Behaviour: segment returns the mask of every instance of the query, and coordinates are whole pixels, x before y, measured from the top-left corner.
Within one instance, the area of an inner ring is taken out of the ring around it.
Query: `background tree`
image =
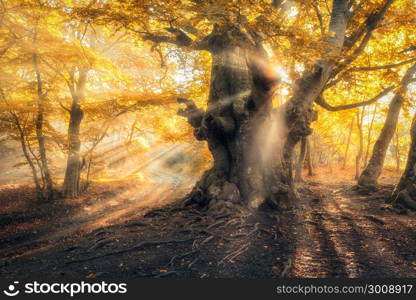
[[[382,171],[387,150],[396,129],[399,116],[402,105],[405,100],[405,96],[409,85],[413,80],[413,76],[416,71],[416,65],[413,65],[407,70],[400,83],[399,87],[390,103],[386,119],[380,135],[375,143],[369,163],[360,176],[358,182],[359,186],[374,186],[377,184],[377,180]]]
[[[410,207],[416,209],[416,152],[416,114],[413,120],[410,134],[412,142],[409,150],[407,164],[405,170],[401,178],[392,195],[391,200],[395,203],[400,203]]]

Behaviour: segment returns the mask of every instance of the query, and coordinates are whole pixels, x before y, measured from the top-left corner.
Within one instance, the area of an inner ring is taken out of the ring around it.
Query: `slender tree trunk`
[[[372,131],[376,114],[377,110],[377,105],[375,105],[374,108],[372,117],[368,131],[367,139],[366,150],[364,159],[363,164],[364,162],[364,167],[366,166],[368,162],[368,158],[370,146],[372,141]]]
[[[295,180],[296,182],[300,182],[303,180],[302,177],[302,171],[304,164],[306,155],[306,151],[307,137],[303,137],[301,140],[301,144],[300,151],[298,159],[295,170]]]
[[[32,177],[35,185],[35,188],[37,200],[43,200],[43,195],[42,190],[37,173],[37,171],[32,159],[30,156],[25,140],[25,134],[23,129],[17,116],[13,114],[12,114],[17,128],[19,133],[19,138],[21,146],[21,148],[25,158],[29,165],[32,173]]]
[[[378,178],[381,174],[383,168],[387,150],[396,129],[400,112],[409,83],[412,81],[413,76],[416,71],[416,64],[409,68],[401,81],[399,91],[397,91],[390,103],[385,123],[377,140],[374,146],[371,158],[367,166],[362,173],[358,181],[359,186],[376,186]]]
[[[396,203],[400,203],[413,209],[416,209],[416,113],[412,121],[411,134],[411,144],[408,156],[406,167],[404,172],[390,199]]]
[[[31,170],[32,174],[33,181],[35,185],[36,197],[38,201],[43,200],[43,193],[41,185],[38,177],[36,168],[30,155],[26,142],[26,135],[21,123],[17,114],[14,113],[7,101],[3,90],[0,86],[0,97],[4,102],[9,109],[9,113],[18,132],[18,136],[23,154]]]
[[[399,133],[396,127],[395,138],[395,149],[396,167],[396,172],[399,173],[400,171],[400,152],[399,145],[400,147],[399,138]]]
[[[308,176],[312,176],[314,175],[313,170],[312,154],[312,150],[311,146],[310,139],[309,137],[306,137],[306,160],[308,171]]]
[[[38,167],[40,173],[40,177],[42,185],[41,186],[42,190],[42,194],[46,186],[46,183],[42,167],[41,161],[33,150],[30,144],[30,140],[29,142],[30,137],[26,136],[26,140],[25,141],[27,149],[32,156],[36,166]]]
[[[68,129],[68,156],[63,188],[63,193],[64,197],[72,198],[80,196],[80,182],[82,163],[80,152],[81,147],[80,132],[80,128],[84,113],[79,103],[84,99],[85,87],[87,77],[88,69],[80,68],[78,76],[77,84],[70,87],[72,98],[72,103],[70,111],[70,119]]]
[[[52,199],[54,195],[53,183],[50,171],[48,164],[46,150],[45,141],[45,137],[43,132],[44,118],[45,103],[46,99],[43,90],[43,85],[38,63],[38,58],[36,54],[33,54],[32,60],[36,75],[38,102],[37,116],[35,123],[37,141],[38,141],[39,150],[41,166],[41,171],[43,175],[45,181],[46,187],[46,199]]]
[[[347,142],[344,158],[344,160],[343,164],[342,169],[345,169],[347,164],[348,159],[348,155],[350,146],[352,133],[353,129],[354,122],[354,118],[352,118],[351,121],[348,137]]]
[[[328,161],[329,173],[332,174],[333,174],[333,162],[332,153],[330,153],[328,157]]]
[[[364,113],[364,107],[360,115],[359,110],[357,113],[357,127],[359,135],[359,147],[358,152],[356,156],[356,168],[355,179],[357,180],[359,178],[361,162],[363,149],[363,132],[362,128]]]

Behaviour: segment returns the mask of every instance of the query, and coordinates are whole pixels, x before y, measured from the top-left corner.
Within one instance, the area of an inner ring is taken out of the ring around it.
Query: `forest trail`
[[[295,210],[295,240],[290,277],[406,277],[416,277],[416,264],[415,247],[416,233],[414,229],[416,224],[415,214],[409,211],[409,215],[399,215],[391,211],[389,207],[383,204],[391,189],[385,187],[371,195],[359,192],[351,184],[343,183],[315,183],[311,182],[301,189],[302,196]],[[306,198],[304,194],[311,194]]]
[[[147,189],[110,185],[112,192],[96,187],[90,191],[87,198],[78,200],[82,205],[73,207],[69,215],[64,205],[59,205],[51,210],[53,218],[36,220],[37,215],[44,215],[44,211],[26,210],[27,214],[23,216],[4,214],[0,219],[4,223],[14,216],[13,223],[3,228],[14,227],[15,231],[6,231],[1,235],[0,266],[0,276],[9,278],[34,276],[41,272],[53,278],[68,276],[79,278],[186,277],[193,278],[207,277],[250,278],[301,277],[416,277],[415,212],[399,215],[383,203],[391,191],[391,186],[386,186],[371,195],[355,190],[351,182],[328,182],[317,175],[299,187],[300,200],[294,210],[278,214],[274,211],[256,212],[246,211],[231,215],[211,216],[192,207],[181,209],[167,205],[173,199],[186,191],[163,185]]]

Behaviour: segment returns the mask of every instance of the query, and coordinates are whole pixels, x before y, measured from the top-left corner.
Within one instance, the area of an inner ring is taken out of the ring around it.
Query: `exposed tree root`
[[[292,266],[292,262],[291,258],[289,258],[284,265],[284,269],[280,275],[281,278],[285,278],[289,273],[290,270]]]
[[[234,251],[227,255],[218,262],[218,265],[220,265],[224,263],[228,260],[228,261],[232,261],[232,260],[246,251],[247,251],[250,245],[249,243],[247,244],[245,244],[235,251]]]
[[[187,252],[183,254],[173,256],[168,264],[168,266],[173,266],[175,260],[185,258],[187,256],[198,253],[200,251],[196,250],[192,250],[192,251]]]
[[[142,242],[137,245],[136,246],[108,253],[84,259],[76,260],[65,263],[68,265],[69,264],[80,263],[90,261],[97,259],[115,255],[123,254],[128,252],[135,251],[139,250],[144,247],[171,243],[182,243],[186,242],[193,241],[195,240],[195,236],[191,238],[183,239],[176,240],[178,239],[168,240],[146,241]]]

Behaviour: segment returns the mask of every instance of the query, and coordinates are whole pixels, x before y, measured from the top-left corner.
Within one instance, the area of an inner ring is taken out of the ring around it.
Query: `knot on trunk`
[[[312,122],[317,121],[318,117],[317,111],[310,108],[308,108],[302,111],[302,110],[296,107],[287,107],[286,111],[286,115],[287,123],[288,124],[292,123],[291,135],[294,139],[299,138],[307,136],[312,134],[313,130],[311,127]]]
[[[184,104],[186,108],[180,108],[177,112],[177,114],[186,118],[187,118],[188,122],[191,126],[195,128],[194,133],[195,137],[199,140],[205,140],[206,138],[206,133],[203,127],[202,128],[202,123],[204,115],[204,110],[200,109],[195,105],[194,101],[183,98],[178,98],[177,101],[180,104]]]
[[[178,115],[183,116],[187,118],[189,123],[195,128],[200,127],[201,125],[204,112],[202,109],[197,108],[197,107],[194,102],[194,101],[183,98],[178,98],[177,100],[179,104],[185,104],[186,108],[180,108],[177,113]]]
[[[205,119],[206,127],[215,134],[219,136],[230,136],[234,133],[235,129],[235,122],[233,118],[229,116],[215,116],[211,114],[209,114]]]

